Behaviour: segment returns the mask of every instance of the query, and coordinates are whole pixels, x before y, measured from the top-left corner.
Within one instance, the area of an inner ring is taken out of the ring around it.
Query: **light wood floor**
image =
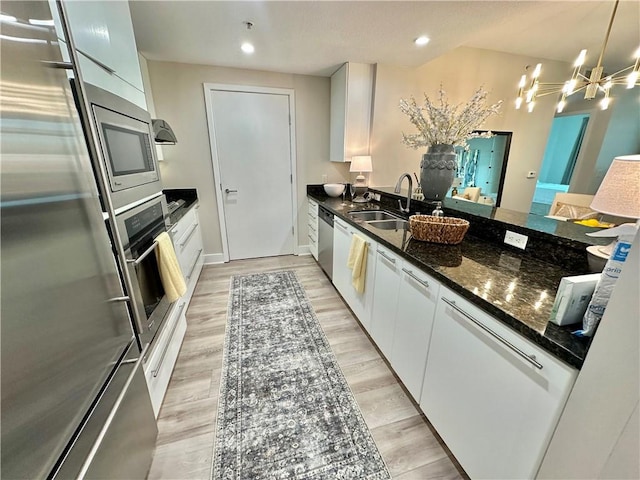
[[[395,376],[312,257],[285,256],[251,260],[235,261],[222,265],[204,267],[187,314],[187,332],[158,419],[159,433],[154,457],[148,479],[210,479],[222,359],[230,275],[290,269],[295,271],[307,294],[360,407],[373,436],[393,478],[399,480],[454,479],[467,478],[456,465]]]

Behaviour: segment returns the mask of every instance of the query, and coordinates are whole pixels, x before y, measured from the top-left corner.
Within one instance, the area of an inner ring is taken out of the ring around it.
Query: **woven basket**
[[[461,219],[450,217],[438,217],[427,215],[413,215],[409,217],[411,235],[415,240],[444,244],[459,244],[463,239],[470,225],[468,221]]]

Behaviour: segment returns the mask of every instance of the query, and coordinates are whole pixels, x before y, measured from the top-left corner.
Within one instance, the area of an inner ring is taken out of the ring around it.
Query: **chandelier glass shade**
[[[558,113],[562,112],[566,104],[566,100],[568,96],[584,91],[584,99],[594,99],[601,91],[602,97],[599,104],[603,110],[607,109],[611,101],[610,94],[611,88],[616,85],[625,85],[629,90],[640,83],[640,46],[634,55],[634,63],[612,74],[604,74],[604,68],[602,64],[605,51],[619,2],[616,0],[605,37],[596,66],[589,71],[585,65],[587,50],[582,50],[573,65],[573,72],[570,79],[562,83],[543,83],[539,81],[541,72],[542,64],[538,63],[528,79],[526,74],[522,75],[518,87],[518,96],[515,102],[516,109],[520,109],[524,103],[529,112],[533,111],[537,97],[554,94],[561,95],[556,108]]]

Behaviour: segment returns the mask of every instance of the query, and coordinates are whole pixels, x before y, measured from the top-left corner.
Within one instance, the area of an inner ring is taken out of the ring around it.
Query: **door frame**
[[[296,172],[297,160],[296,156],[295,117],[295,94],[293,89],[255,86],[211,83],[203,83],[205,101],[210,150],[214,176],[214,190],[215,188],[224,263],[230,260],[222,186],[215,130],[211,92],[218,91],[284,95],[289,99],[289,122],[291,185],[290,189],[292,206],[293,250],[294,255],[299,255],[298,240],[297,211],[297,177]]]

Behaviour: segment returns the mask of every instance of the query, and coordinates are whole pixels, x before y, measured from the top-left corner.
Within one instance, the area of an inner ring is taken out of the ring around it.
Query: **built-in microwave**
[[[151,118],[145,110],[109,92],[89,84],[85,84],[86,91],[98,137],[104,166],[108,179],[110,194],[115,209],[120,209],[162,191],[158,165],[155,151],[154,138]]]

